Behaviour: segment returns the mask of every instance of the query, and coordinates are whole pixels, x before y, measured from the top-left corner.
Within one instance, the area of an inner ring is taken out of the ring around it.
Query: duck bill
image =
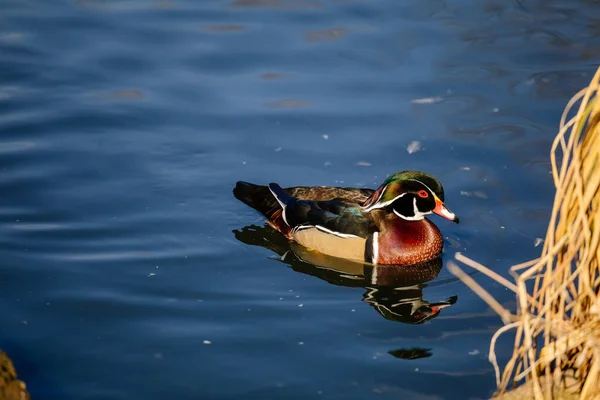
[[[456,223],[460,222],[459,221],[459,218],[445,206],[443,202],[436,196],[435,198],[436,204],[436,206],[433,211],[436,214],[440,216]]]

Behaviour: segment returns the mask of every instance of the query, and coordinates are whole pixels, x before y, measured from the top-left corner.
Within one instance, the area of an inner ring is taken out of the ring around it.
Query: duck
[[[268,224],[288,239],[312,251],[339,258],[376,265],[414,265],[435,259],[443,253],[443,237],[438,227],[425,216],[435,214],[458,224],[459,219],[445,204],[444,190],[440,182],[433,175],[420,171],[408,170],[392,174],[376,189],[326,186],[300,186],[283,188],[278,184],[259,185],[239,180],[233,190],[234,197],[264,216]]]

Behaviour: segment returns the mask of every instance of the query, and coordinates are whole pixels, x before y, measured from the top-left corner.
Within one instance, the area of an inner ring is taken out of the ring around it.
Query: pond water
[[[544,236],[553,194],[548,156],[562,110],[570,97],[589,81],[600,59],[600,6],[593,1],[298,0],[61,0],[0,0],[0,345],[12,358],[34,399],[480,399],[492,395],[496,384],[487,356],[489,341],[501,320],[475,295],[449,273],[445,265],[458,250],[507,276],[508,266],[537,257],[536,238]],[[407,169],[422,170],[436,175],[445,187],[447,205],[462,219],[459,225],[432,216],[447,240],[442,262],[413,273],[342,265],[327,268],[301,256],[264,227],[262,218],[231,195],[237,179],[264,184],[377,187],[388,174]],[[472,275],[504,305],[514,307],[512,294],[483,276]],[[509,356],[511,339],[499,342],[500,353]]]

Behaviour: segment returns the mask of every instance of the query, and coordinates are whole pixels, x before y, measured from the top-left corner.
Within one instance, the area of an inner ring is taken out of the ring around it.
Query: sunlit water
[[[508,266],[537,256],[536,238],[543,237],[553,196],[548,154],[564,104],[589,80],[600,58],[600,7],[592,1],[410,1],[240,0],[234,1],[0,0],[0,346],[10,354],[34,399],[389,399],[408,398],[449,399],[486,398],[495,390],[494,375],[487,358],[489,339],[501,323],[482,301],[439,264],[422,277],[373,275],[369,268],[331,270],[310,264],[263,227],[262,218],[231,196],[235,180],[292,185],[336,185],[377,187],[388,174],[405,169],[420,169],[436,175],[444,185],[448,206],[462,218],[459,226],[432,216],[446,237],[445,264],[458,250],[506,275]],[[515,304],[511,293],[476,273],[474,277],[507,307]],[[505,359],[512,345],[509,337],[498,344]]]

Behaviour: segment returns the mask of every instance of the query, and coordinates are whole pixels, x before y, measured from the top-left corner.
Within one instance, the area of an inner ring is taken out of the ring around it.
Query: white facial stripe
[[[432,195],[435,195],[435,192],[432,191],[431,188],[430,188],[425,184],[421,181],[414,179],[406,179],[408,180],[420,183],[421,184],[427,188]]]
[[[384,194],[387,189],[388,185],[386,185],[382,191],[379,197],[376,202],[372,205],[364,209],[365,213],[374,209],[383,208],[387,206],[403,196],[408,193],[404,193],[387,202],[379,203]],[[407,181],[413,181],[421,184],[429,190],[430,194],[435,196],[435,192],[428,186],[421,181],[414,179],[407,179]],[[415,215],[419,215],[416,212]]]
[[[270,187],[268,188],[276,200],[282,208],[282,217],[286,225],[290,226],[288,222],[287,221],[285,214],[286,208],[285,204],[281,202]]]
[[[387,206],[395,201],[400,198],[407,194],[408,193],[404,193],[386,202],[380,203],[377,202],[375,203],[371,206],[364,209],[365,212],[372,211],[370,210],[376,209],[383,208]],[[383,191],[382,194],[383,196]]]

